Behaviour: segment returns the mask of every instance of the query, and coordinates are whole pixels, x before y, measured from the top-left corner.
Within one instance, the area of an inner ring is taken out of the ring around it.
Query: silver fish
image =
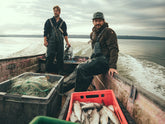
[[[90,123],[91,124],[99,124],[99,119],[100,117],[98,111],[97,113],[97,109],[94,109],[91,114]]]
[[[85,118],[84,124],[91,124],[89,121],[89,119],[87,115]]]
[[[113,105],[109,105],[108,108],[114,112],[114,108]]]
[[[81,117],[81,124],[89,124],[89,121],[87,112],[84,112],[83,110]]]
[[[94,103],[87,103],[82,106],[82,110],[92,109],[96,107],[95,106]]]
[[[81,117],[81,122],[84,122],[85,118],[85,116],[88,114],[83,111],[82,112]]]
[[[70,121],[73,122],[77,122],[78,120],[77,116],[76,116],[74,111],[73,110],[70,116]]]
[[[85,103],[87,104],[82,103],[82,109],[84,110],[97,108],[98,109],[102,107],[102,105],[98,103]]]
[[[103,107],[104,111],[105,111],[111,120],[114,124],[120,124],[120,123],[117,117],[113,111],[108,108],[104,106]]]
[[[82,106],[88,104],[85,102],[80,102],[81,107]]]
[[[103,105],[104,104],[94,103],[94,105],[95,105],[97,109],[101,109]]]
[[[77,101],[75,101],[73,105],[74,110],[75,114],[77,117],[80,122],[81,120],[81,115],[82,111],[81,110],[80,103]]]
[[[91,115],[92,111],[92,109],[89,109],[87,112],[88,115]]]
[[[100,124],[108,124],[108,116],[104,110],[105,109],[102,109],[99,111],[100,115]]]

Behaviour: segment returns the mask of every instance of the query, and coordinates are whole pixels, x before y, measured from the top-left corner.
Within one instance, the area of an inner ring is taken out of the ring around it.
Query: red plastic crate
[[[68,112],[66,120],[69,121],[70,116],[72,112],[72,109],[74,101],[85,102],[89,102],[104,103],[105,106],[112,105],[113,105],[115,112],[115,113],[117,116],[121,124],[128,124],[125,118],[117,101],[113,91],[111,90],[97,90],[99,91],[94,91],[80,92],[76,92],[71,94],[71,96]]]

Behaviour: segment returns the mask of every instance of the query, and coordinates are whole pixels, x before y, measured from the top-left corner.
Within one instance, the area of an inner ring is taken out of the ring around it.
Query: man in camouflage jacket
[[[92,50],[94,47],[95,42],[96,44],[96,40],[99,34],[103,31],[103,32],[99,40],[101,48],[101,51],[103,54],[107,59],[109,64],[109,69],[110,67],[109,71],[112,75],[112,77],[114,72],[117,73],[116,68],[117,70],[117,66],[116,63],[117,65],[118,55],[119,50],[118,47],[117,38],[116,34],[112,29],[108,27],[108,23],[106,23],[103,19],[103,23],[101,27],[100,28],[96,28],[96,25],[100,25],[96,23],[100,23],[98,22],[95,23],[91,33],[90,36],[92,43]],[[97,19],[93,20],[94,21]]]
[[[118,73],[116,69],[117,68],[116,65],[117,62],[119,49],[118,48],[117,38],[116,34],[112,29],[108,28],[108,24],[105,22],[103,13],[101,12],[95,12],[93,16],[93,22],[94,26],[90,35],[90,36],[92,43],[92,48],[93,52],[90,60],[85,63],[81,64],[77,67],[77,75],[76,79],[75,90],[76,92],[83,91],[87,90],[87,89],[92,81],[94,75],[109,73],[109,75],[113,76],[113,73]]]

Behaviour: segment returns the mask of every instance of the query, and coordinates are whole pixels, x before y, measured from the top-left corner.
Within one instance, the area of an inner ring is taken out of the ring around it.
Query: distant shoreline
[[[117,35],[118,39],[136,39],[151,40],[165,40],[165,37],[161,37],[151,36],[136,36],[122,35],[118,35],[118,37]],[[29,38],[27,37],[32,38],[39,38],[44,36],[42,35],[0,35],[0,37],[26,37]],[[89,35],[70,35],[67,37],[72,38],[89,38]]]

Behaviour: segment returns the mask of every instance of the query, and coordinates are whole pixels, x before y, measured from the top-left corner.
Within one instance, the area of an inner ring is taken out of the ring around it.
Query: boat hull
[[[39,71],[39,59],[43,58],[44,55],[42,54],[33,56],[20,57],[5,59],[1,59],[0,62],[0,74],[1,74],[0,78],[0,82],[4,81],[18,75],[23,73],[26,72],[35,72]]]
[[[111,77],[107,75],[98,75],[97,77],[96,75],[92,83],[96,88],[97,90],[104,89],[111,89],[114,91],[115,95],[124,106],[130,114],[133,119],[134,119],[136,123],[141,124],[164,124],[165,120],[165,101],[159,98],[153,94],[147,91],[141,87],[139,86],[134,86],[134,84],[128,80],[118,75],[114,75],[114,77]]]

